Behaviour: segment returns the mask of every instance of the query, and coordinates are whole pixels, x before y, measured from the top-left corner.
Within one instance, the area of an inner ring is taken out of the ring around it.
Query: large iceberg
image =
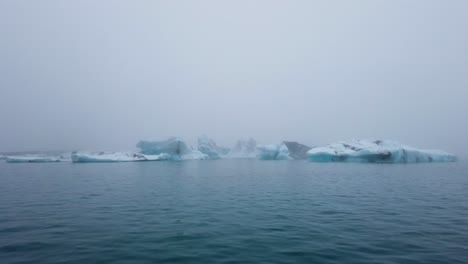
[[[219,159],[225,156],[229,153],[229,148],[221,147],[216,144],[213,140],[209,138],[205,135],[198,137],[198,149],[201,153],[206,154],[209,158],[210,159]]]
[[[226,157],[231,158],[255,158],[256,156],[256,147],[257,145],[255,139],[251,138],[247,140],[238,140],[234,147],[231,150]]]
[[[168,138],[170,139],[159,141],[139,141],[136,146],[141,149],[140,153],[146,155],[156,155],[165,154],[169,155],[169,160],[177,160],[200,159],[209,159],[208,155],[202,153],[202,152],[193,149],[186,144],[182,139],[174,137]]]
[[[289,156],[293,159],[302,159],[302,160],[307,158],[307,152],[311,149],[313,149],[311,147],[301,144],[297,142],[291,141],[283,141],[283,143],[287,148],[289,152]]]
[[[352,140],[348,141],[343,141],[335,143],[322,147],[313,148],[307,152],[308,158],[310,161],[317,162],[363,162],[386,163],[405,163],[428,162],[447,162],[456,161],[456,157],[453,155],[443,151],[437,150],[425,150],[419,149],[388,140]]]
[[[290,159],[289,152],[287,146],[284,144],[277,145],[273,144],[269,144],[271,145],[262,145],[257,147],[257,157],[261,160],[285,160]]]
[[[84,152],[74,152],[71,156],[72,161],[76,163],[90,163],[113,162],[123,162],[146,161],[153,161],[166,160],[171,157],[167,154],[151,155],[147,155],[136,153],[111,152],[110,153],[100,152],[88,153]]]

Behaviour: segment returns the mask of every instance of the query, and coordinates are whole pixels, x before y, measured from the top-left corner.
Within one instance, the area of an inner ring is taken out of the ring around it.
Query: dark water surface
[[[48,164],[8,164],[0,161],[0,263],[444,263],[468,263],[468,166],[467,162],[422,164],[320,164],[298,161],[217,160],[204,161],[89,164],[54,163]]]

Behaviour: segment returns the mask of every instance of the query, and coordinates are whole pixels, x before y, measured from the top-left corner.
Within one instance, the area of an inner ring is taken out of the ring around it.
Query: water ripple
[[[0,163],[0,263],[7,263],[468,263],[468,191],[467,163],[413,165],[337,164],[313,164],[305,162],[260,162],[249,160],[222,160],[214,162],[199,161],[82,165],[61,163],[38,166]]]

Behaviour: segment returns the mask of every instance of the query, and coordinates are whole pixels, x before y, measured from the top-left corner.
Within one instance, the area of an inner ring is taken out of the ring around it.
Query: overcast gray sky
[[[73,149],[110,150],[132,149],[138,139],[156,139],[174,135],[184,137],[193,143],[199,134],[206,134],[224,145],[232,145],[237,138],[252,136],[262,143],[276,143],[283,139],[297,140],[314,146],[351,138],[375,138],[394,139],[417,147],[440,148],[460,154],[468,146],[468,1],[391,0],[319,1],[50,1],[0,0],[0,151]]]

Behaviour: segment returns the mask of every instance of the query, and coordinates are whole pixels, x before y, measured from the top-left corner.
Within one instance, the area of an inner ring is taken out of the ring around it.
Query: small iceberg
[[[430,162],[452,162],[457,160],[456,156],[440,150],[424,150],[401,144],[397,142],[388,140],[351,140],[349,141],[342,141],[325,146],[313,148],[307,152],[308,159],[313,162],[360,162],[383,163],[407,163]]]
[[[109,153],[103,152],[93,153],[74,152],[71,156],[72,161],[76,163],[96,163],[119,162],[125,162],[148,161],[154,161],[167,160],[171,157],[167,154],[153,155],[147,155],[136,153],[111,152]]]
[[[52,156],[48,156],[30,155],[26,155],[24,156],[7,156],[6,158],[6,162],[11,163],[46,163],[55,162],[70,161],[62,157]]]

